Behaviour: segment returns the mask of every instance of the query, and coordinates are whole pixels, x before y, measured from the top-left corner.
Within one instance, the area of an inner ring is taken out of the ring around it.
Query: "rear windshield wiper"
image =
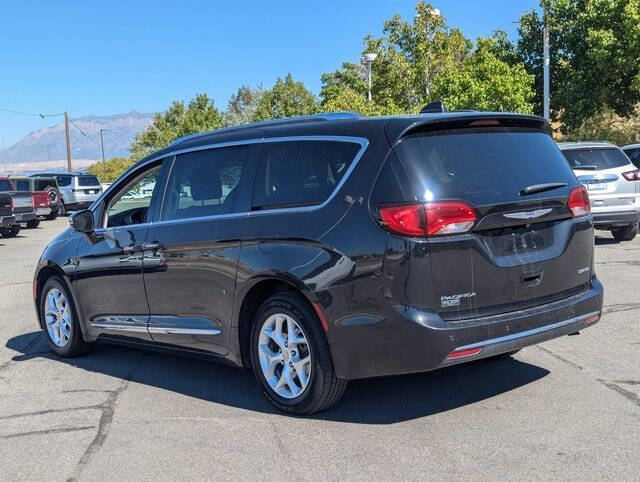
[[[524,196],[525,195],[529,195],[533,194],[552,190],[568,186],[567,183],[545,183],[543,184],[537,184],[525,187],[519,194]]]
[[[598,168],[598,166],[594,165],[580,165],[582,166],[577,166],[573,167],[573,169],[582,170],[597,170]]]

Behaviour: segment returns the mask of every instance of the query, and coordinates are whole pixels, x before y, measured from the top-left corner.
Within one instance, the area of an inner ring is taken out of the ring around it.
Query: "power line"
[[[74,121],[70,119],[70,121],[73,125],[80,133],[82,135],[88,139],[90,141],[96,145],[96,146],[100,147],[102,146],[88,136]]]
[[[64,113],[52,114],[30,113],[21,111],[14,110],[4,107],[0,106],[0,111],[16,114],[35,117],[40,117],[44,119],[48,117],[53,117],[60,116],[64,115]]]

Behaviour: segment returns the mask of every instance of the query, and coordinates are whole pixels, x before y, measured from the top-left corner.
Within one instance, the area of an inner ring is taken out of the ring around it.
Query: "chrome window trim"
[[[369,146],[369,140],[363,137],[332,135],[298,135],[269,138],[258,138],[217,143],[176,150],[153,157],[136,167],[141,169],[149,164],[164,158],[174,157],[171,168],[172,172],[177,155],[204,150],[262,143],[305,141],[355,142],[361,146],[344,175],[326,200],[318,205],[308,206],[298,206],[223,214],[205,216],[143,223],[134,225],[137,227],[152,226],[167,224],[186,223],[222,219],[247,218],[255,216],[273,214],[310,212],[321,209],[330,203],[346,182]],[[94,206],[98,205],[106,193],[116,189],[115,181],[95,202]],[[104,228],[98,232],[115,228]],[[164,192],[161,207],[164,203]]]

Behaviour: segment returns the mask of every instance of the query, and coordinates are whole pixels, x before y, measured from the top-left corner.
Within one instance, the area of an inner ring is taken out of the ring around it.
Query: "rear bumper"
[[[605,229],[614,226],[623,226],[640,222],[640,212],[636,211],[625,211],[621,212],[614,212],[592,213],[594,222],[594,227],[597,229]]]
[[[16,213],[15,216],[16,220],[14,221],[17,223],[26,223],[28,222],[36,219],[36,214],[35,210],[27,213]]]
[[[352,379],[422,372],[504,353],[582,330],[597,323],[598,319],[592,319],[602,313],[603,295],[603,285],[594,276],[590,289],[567,299],[515,312],[455,322],[445,322],[437,314],[408,307],[396,307],[397,316],[373,317],[367,322],[361,315],[358,322],[351,325],[333,324],[328,333],[336,373],[339,378]],[[479,347],[480,351],[469,356],[452,359],[446,357],[455,351]]]
[[[12,215],[13,216],[6,216],[0,217],[0,227],[8,227],[16,223],[16,217]]]
[[[48,208],[38,208],[36,211],[36,216],[48,216],[51,212],[52,211],[51,207],[46,207]]]

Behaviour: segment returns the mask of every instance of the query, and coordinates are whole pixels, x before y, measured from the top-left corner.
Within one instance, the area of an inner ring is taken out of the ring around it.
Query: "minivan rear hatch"
[[[427,236],[432,275],[425,282],[424,295],[445,320],[460,320],[523,309],[569,297],[587,289],[591,276],[593,252],[593,234],[591,217],[585,212],[576,211],[578,218],[568,205],[570,196],[584,192],[553,140],[545,129],[525,126],[504,126],[490,121],[442,130],[415,130],[401,138],[393,148],[405,169],[417,199],[424,204],[427,218],[432,211],[426,207],[447,203],[462,203],[470,207],[475,214],[474,223],[462,224],[464,232],[446,231]]]

